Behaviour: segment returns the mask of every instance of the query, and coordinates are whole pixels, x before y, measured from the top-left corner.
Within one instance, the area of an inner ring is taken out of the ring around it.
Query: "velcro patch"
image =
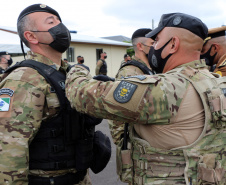
[[[0,95],[8,95],[12,97],[14,93],[14,91],[8,88],[4,88],[0,89]]]
[[[3,111],[8,111],[10,106],[10,98],[8,97],[4,97],[6,98],[0,98],[0,112]]]
[[[125,103],[129,101],[134,93],[137,87],[137,85],[131,83],[126,81],[121,81],[115,90],[113,94],[115,100],[120,103]]]
[[[142,81],[143,80],[147,78],[146,76],[142,75],[135,75],[137,76],[133,76],[125,77],[125,79],[134,78],[136,78]]]

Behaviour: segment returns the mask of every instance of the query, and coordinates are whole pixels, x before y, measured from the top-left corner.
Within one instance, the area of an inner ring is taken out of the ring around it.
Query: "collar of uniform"
[[[30,51],[28,51],[27,54],[28,59],[31,59],[45,64],[53,67],[54,69],[59,70],[61,66],[60,66],[56,64],[52,61],[46,57],[40,54]],[[61,64],[63,63],[61,60]]]
[[[189,66],[193,68],[197,68],[195,69],[199,68],[203,68],[203,67],[207,68],[207,66],[204,59],[199,59],[201,60],[197,60],[184,64],[177,67],[176,68],[186,67]]]
[[[224,54],[219,60],[216,66],[216,69],[218,67],[222,67],[226,65],[226,54]]]
[[[137,57],[136,56],[132,56],[132,60],[135,60],[145,65],[146,66],[148,65],[143,61]]]

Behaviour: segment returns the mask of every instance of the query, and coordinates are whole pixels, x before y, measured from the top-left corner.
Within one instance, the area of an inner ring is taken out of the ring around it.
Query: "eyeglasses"
[[[152,46],[145,45],[147,44],[140,43],[143,45],[147,47],[151,47]]]

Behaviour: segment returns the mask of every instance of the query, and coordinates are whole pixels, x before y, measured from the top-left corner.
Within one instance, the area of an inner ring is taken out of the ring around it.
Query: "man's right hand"
[[[102,75],[100,75],[94,76],[93,79],[106,82],[107,81],[115,81],[115,79],[105,75],[100,74]]]

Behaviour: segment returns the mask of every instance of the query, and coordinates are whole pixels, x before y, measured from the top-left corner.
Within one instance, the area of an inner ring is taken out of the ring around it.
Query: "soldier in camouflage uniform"
[[[30,160],[32,155],[38,157],[49,150],[50,158],[65,157],[61,160],[67,161],[68,156],[64,156],[59,150],[56,155],[52,149],[54,148],[46,148],[40,143],[37,148],[30,148],[30,145],[39,133],[41,126],[51,126],[60,111],[60,103],[56,93],[44,77],[35,70],[29,67],[20,67],[9,73],[5,72],[4,77],[0,84],[0,136],[1,140],[0,149],[0,184],[19,185],[27,185],[28,183],[32,185],[59,184],[71,185],[76,184],[91,184],[89,177],[84,173],[79,177],[74,165],[67,166],[62,163],[47,163],[49,159],[45,158],[46,161],[40,161],[36,166],[41,164],[41,168],[35,167],[31,168]],[[70,34],[66,27],[61,22],[59,14],[53,9],[43,4],[35,4],[24,9],[21,13],[18,19],[18,32],[21,39],[31,50],[27,55],[28,59],[32,59],[48,66],[52,66],[52,68],[65,74],[69,64],[62,61],[62,53],[66,51],[70,44]],[[46,142],[56,141],[54,138],[60,139],[63,128],[50,131],[46,127],[46,133],[42,132],[39,138],[46,137],[50,139]],[[51,170],[42,170],[42,163],[47,165],[44,167]],[[57,33],[54,31],[57,27]],[[69,155],[70,151],[65,153]],[[51,35],[55,35],[55,39]],[[48,31],[51,30],[51,34]]]
[[[148,72],[152,73],[152,72],[149,65],[147,55],[151,46],[152,46],[154,42],[151,38],[147,38],[144,36],[152,30],[150,29],[146,28],[142,28],[137,30],[133,33],[131,40],[132,40],[133,48],[135,52],[135,56],[132,57],[132,63],[131,61],[127,61],[127,66],[126,63],[121,66],[116,76],[116,79],[121,79],[125,77],[139,75],[143,75],[144,73],[140,67],[146,67],[148,71]],[[123,143],[124,128],[124,124],[120,122],[116,121],[108,120],[110,130],[113,140],[113,142],[117,145],[119,146],[117,148],[120,152],[121,143]],[[117,171],[118,174],[121,180],[121,181],[130,183],[132,181],[131,170],[132,166],[128,165],[128,166],[124,168],[121,172]],[[132,147],[129,141],[127,141],[127,146],[128,152],[130,152],[130,148]],[[136,62],[138,65],[138,61],[140,66],[135,66]],[[117,163],[118,165],[120,159],[117,159]]]
[[[226,76],[226,31],[226,26],[222,26],[222,27],[208,29],[208,36],[205,40],[203,48],[201,54],[201,58],[205,59],[207,63],[207,65],[211,66],[211,69],[216,73],[222,76]]]
[[[95,72],[96,75],[101,75],[99,74],[107,75],[107,64],[105,60],[107,58],[107,54],[106,52],[102,52],[100,55],[100,58],[97,62]]]
[[[129,136],[133,145],[132,154],[125,153],[122,157],[122,169],[124,164],[133,164],[133,184],[181,184],[193,185],[200,184],[212,184],[225,185],[226,179],[226,155],[225,151],[226,145],[226,107],[224,102],[226,102],[226,79],[210,73],[204,61],[199,59],[204,40],[207,36],[208,30],[205,24],[198,18],[182,13],[172,13],[162,15],[158,27],[145,36],[155,40],[154,47],[151,47],[149,54],[149,63],[153,70],[160,74],[150,76],[144,75],[130,77],[114,82],[102,82],[94,80],[91,76],[88,71],[78,66],[71,69],[67,76],[66,85],[66,94],[72,105],[79,111],[100,117],[129,123],[130,127],[129,132]]]

